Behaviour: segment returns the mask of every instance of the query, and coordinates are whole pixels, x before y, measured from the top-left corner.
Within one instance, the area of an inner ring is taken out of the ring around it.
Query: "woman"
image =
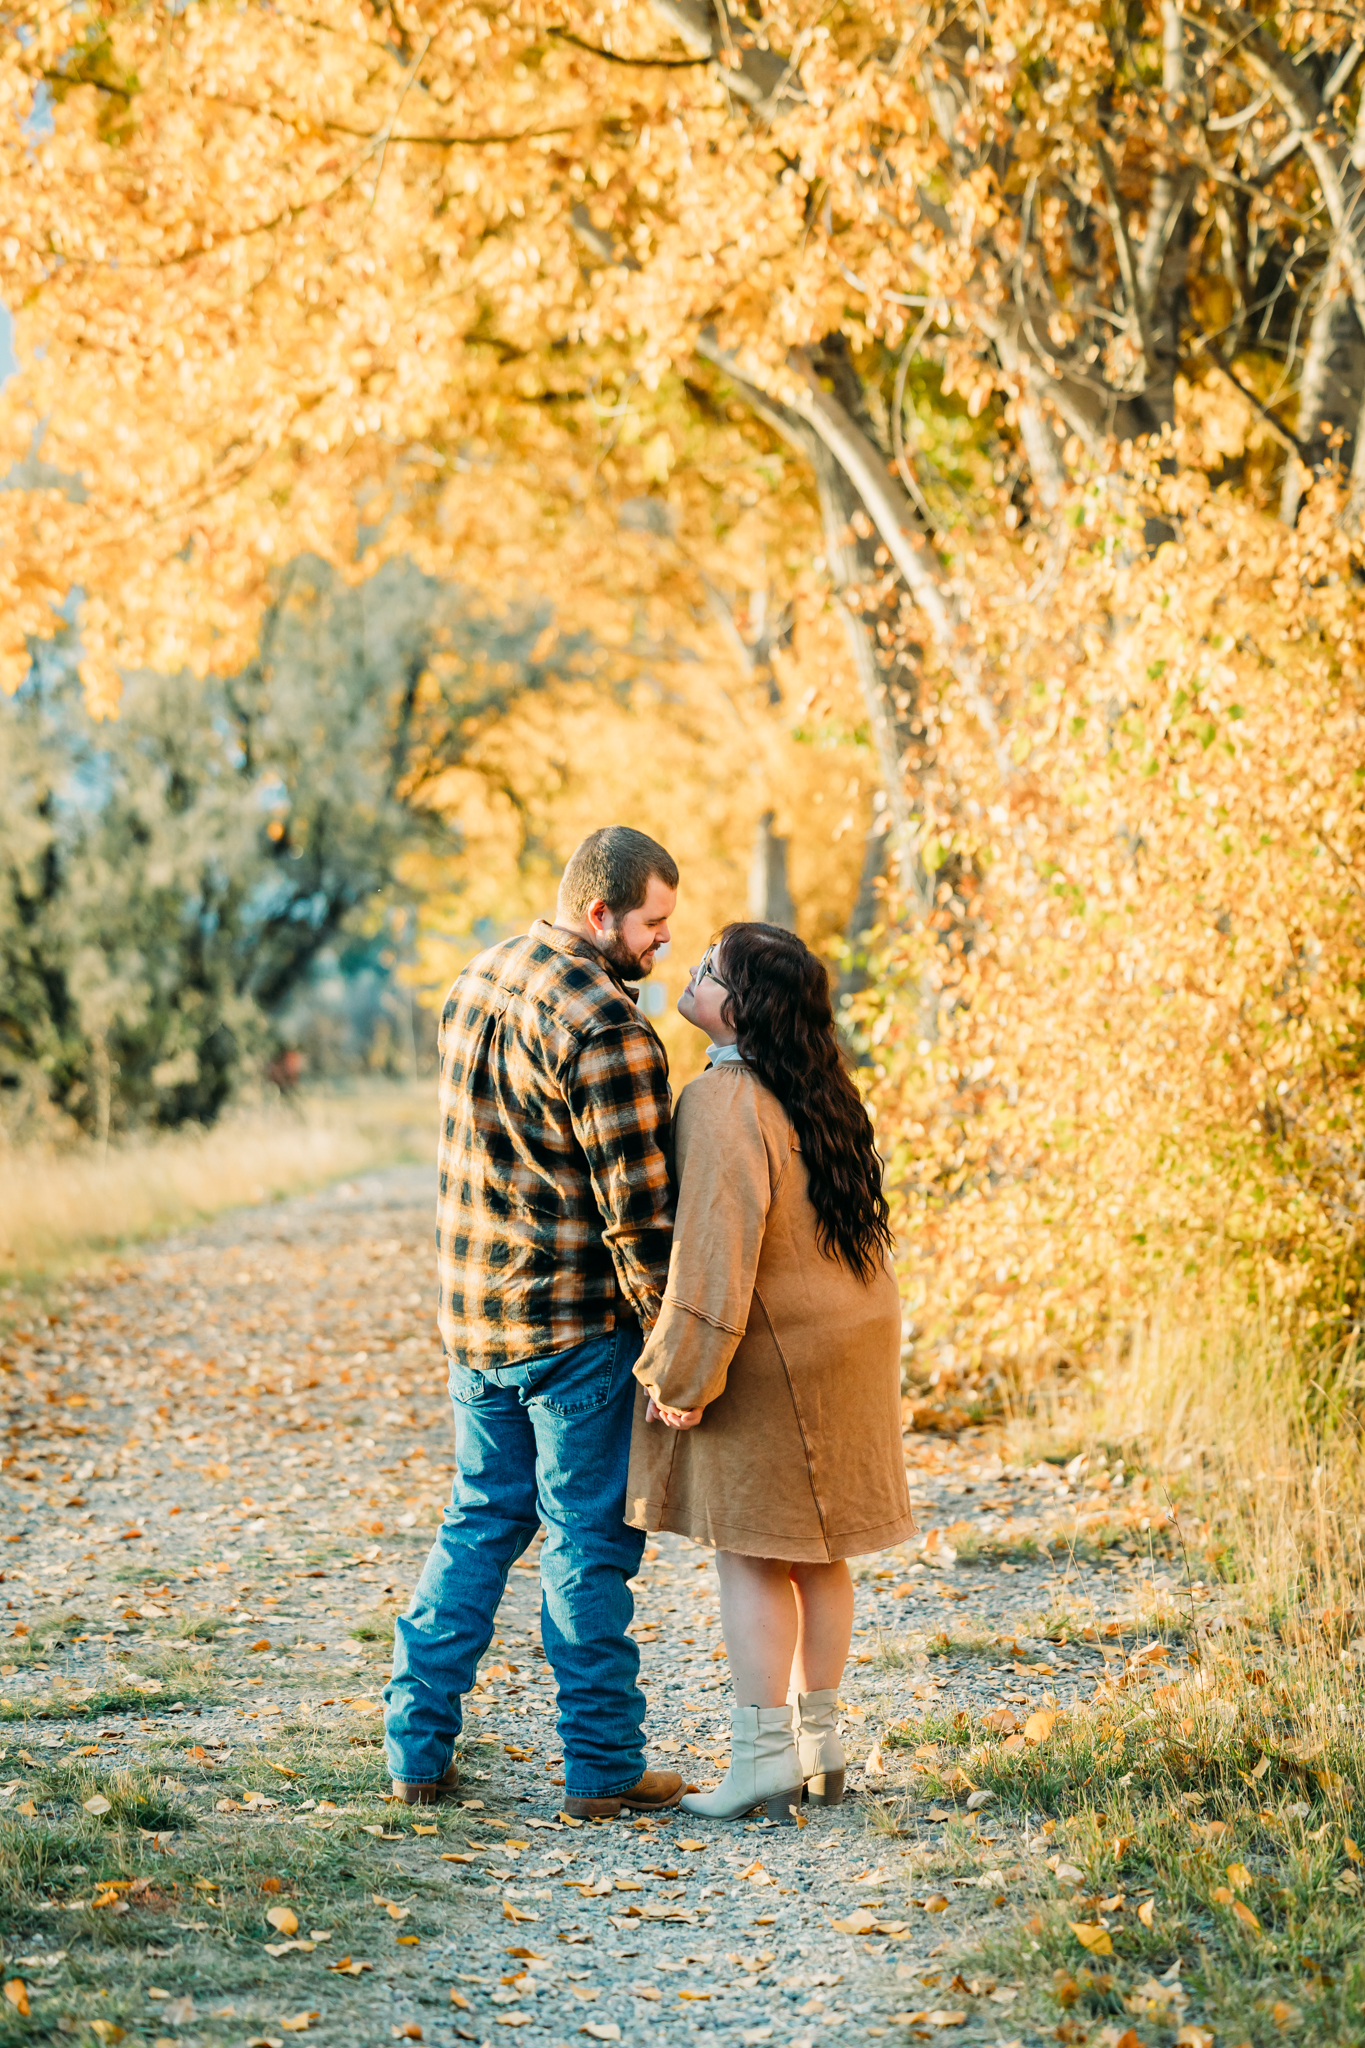
[[[888,1262],[888,1214],[870,1122],[840,1058],[825,968],[794,934],[766,923],[729,925],[692,974],[677,1010],[711,1039],[708,1070],[682,1091],[674,1120],[677,1216],[663,1309],[634,1370],[640,1382],[628,1486],[632,1525],[686,1534],[716,1547],[723,1630],[735,1692],[730,1770],[717,1791],[683,1798],[686,1811],[731,1820],[763,1803],[772,1819],[786,1819],[803,1792],[818,1804],[842,1798],[845,1763],[835,1726],[836,1698],[852,1631],[853,1588],[845,1559],[898,1544],[913,1532],[899,1425],[900,1308]]]

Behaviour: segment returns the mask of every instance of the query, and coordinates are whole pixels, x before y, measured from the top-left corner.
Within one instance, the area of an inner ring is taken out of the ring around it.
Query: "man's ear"
[[[610,908],[604,899],[597,899],[587,906],[585,917],[591,929],[598,933],[609,933],[614,927],[614,918]]]

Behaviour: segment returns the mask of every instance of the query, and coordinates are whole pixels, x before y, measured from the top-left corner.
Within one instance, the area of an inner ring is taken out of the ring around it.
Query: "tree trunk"
[[[769,809],[759,820],[755,836],[750,874],[749,907],[751,919],[796,931],[796,916],[788,879],[788,840],[777,835],[774,829],[775,813]]]
[[[1325,273],[1311,326],[1301,388],[1298,435],[1307,466],[1292,460],[1287,466],[1282,490],[1281,519],[1294,525],[1311,475],[1331,462],[1350,470],[1365,387],[1365,340],[1349,291],[1345,289],[1341,263],[1335,251]]]
[[[864,854],[857,896],[846,927],[845,939],[848,953],[836,987],[836,1004],[868,987],[873,982],[868,967],[866,940],[885,912],[880,885],[886,872],[892,835],[886,827],[874,825],[865,837]]]

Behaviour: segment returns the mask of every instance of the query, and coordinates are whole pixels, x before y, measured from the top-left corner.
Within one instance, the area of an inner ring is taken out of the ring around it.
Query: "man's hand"
[[[695,1427],[700,1421],[704,1412],[702,1407],[686,1410],[661,1406],[651,1396],[648,1400],[646,1422],[660,1421],[667,1427],[683,1430]]]

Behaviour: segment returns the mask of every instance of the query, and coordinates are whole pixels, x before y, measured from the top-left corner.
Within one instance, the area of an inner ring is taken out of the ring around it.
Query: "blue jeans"
[[[645,1701],[637,1683],[640,1653],[626,1632],[635,1610],[628,1582],[639,1569],[645,1536],[623,1522],[640,1332],[632,1320],[610,1337],[594,1339],[568,1350],[483,1374],[452,1363],[449,1382],[455,1411],[456,1467],[452,1496],[406,1615],[396,1621],[393,1677],[385,1691],[387,1759],[396,1779],[425,1784],[443,1777],[462,1727],[461,1696],[471,1687],[480,1657],[489,1644],[510,1568],[545,1522],[547,1532],[540,1559],[543,1642],[556,1678],[566,1795],[603,1796],[627,1790],[643,1774]]]

